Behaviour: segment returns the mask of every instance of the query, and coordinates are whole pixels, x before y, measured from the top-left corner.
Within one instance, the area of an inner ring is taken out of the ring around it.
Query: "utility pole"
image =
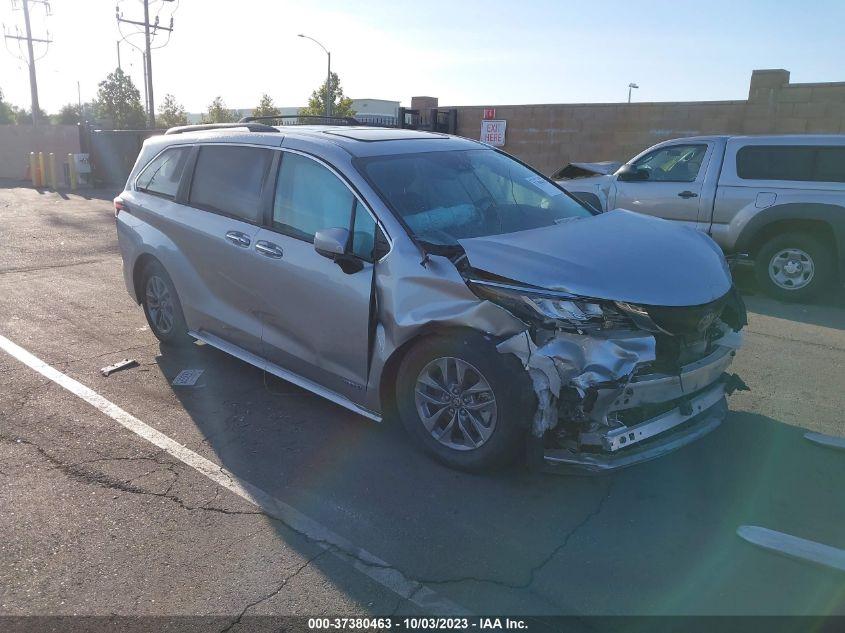
[[[24,60],[28,64],[30,81],[31,95],[32,122],[34,127],[38,125],[40,116],[40,110],[36,74],[33,42],[36,42],[49,44],[52,40],[49,39],[49,35],[45,38],[34,38],[32,34],[29,10],[29,3],[31,2],[43,4],[49,13],[49,3],[45,0],[22,0],[22,7],[24,16],[25,36],[4,33],[5,39],[9,40],[26,41],[27,45],[28,61]]]
[[[150,102],[148,92],[148,84],[147,61],[147,54],[142,51],[142,58],[144,78],[144,100],[145,108],[148,114],[148,118],[153,113],[153,109]]]
[[[125,23],[143,27],[145,40],[144,62],[145,78],[145,91],[148,110],[148,125],[151,129],[155,127],[155,120],[153,84],[151,53],[151,30],[153,36],[159,29],[171,33],[173,30],[173,18],[171,18],[169,27],[159,26],[158,17],[151,24],[149,14],[149,8],[150,0],[143,0],[144,12],[144,16],[143,21],[138,21],[126,19],[122,17],[118,8],[116,8],[116,17],[118,24]],[[165,2],[172,2],[175,0],[162,0]]]
[[[122,71],[121,59],[120,48],[120,40],[117,40],[116,45],[117,43],[117,56],[118,68]]]

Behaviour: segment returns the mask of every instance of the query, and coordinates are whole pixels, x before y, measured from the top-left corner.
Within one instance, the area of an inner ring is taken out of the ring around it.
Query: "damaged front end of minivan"
[[[611,470],[654,458],[699,438],[718,426],[727,412],[726,395],[747,388],[739,377],[727,371],[742,340],[740,331],[746,322],[745,306],[734,288],[715,302],[691,307],[638,306],[624,302],[590,300],[472,277],[467,282],[481,296],[499,304],[531,324],[529,328],[502,341],[497,347],[499,353],[515,355],[529,374],[537,399],[537,408],[532,417],[530,432],[548,467],[578,467],[596,471]]]
[[[529,375],[538,402],[529,427],[535,456],[542,455],[547,467],[578,467],[596,471],[610,470],[660,456],[698,438],[717,427],[727,414],[726,395],[748,388],[738,376],[727,371],[742,341],[741,329],[747,324],[746,309],[721,254],[711,240],[702,234],[624,211],[614,211],[587,221],[577,221],[549,229],[461,241],[466,256],[461,265],[464,280],[477,296],[500,306],[527,324],[524,330],[503,338],[496,347],[500,353],[515,355]],[[593,228],[601,222],[603,231]]]

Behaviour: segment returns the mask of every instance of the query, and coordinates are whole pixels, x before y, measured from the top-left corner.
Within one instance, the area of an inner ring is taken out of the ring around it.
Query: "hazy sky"
[[[174,14],[175,29],[168,46],[153,52],[156,102],[170,91],[191,112],[204,111],[213,97],[220,94],[229,107],[255,107],[261,92],[268,92],[280,106],[302,105],[325,76],[325,55],[314,43],[295,37],[300,31],[316,38],[332,51],[332,63],[348,96],[409,101],[412,95],[438,95],[441,105],[625,101],[629,81],[640,84],[635,101],[745,99],[752,68],[787,68],[794,82],[845,81],[845,0],[793,2],[748,0],[668,1],[604,0],[597,2],[531,0],[513,1],[412,0],[301,1],[287,0],[156,0],[151,7],[165,25]],[[116,42],[120,37],[115,20],[115,0],[51,0],[52,15],[45,18],[41,4],[32,6],[35,35],[47,29],[55,41],[37,66],[41,107],[50,112],[77,99],[77,80],[84,100],[94,98],[98,82],[117,65]],[[10,102],[30,107],[27,67],[5,51],[0,51],[0,87]],[[122,46],[122,64],[140,88],[143,82],[141,54],[125,42]],[[23,23],[21,10],[12,10],[11,0],[0,0],[0,20],[8,27]],[[120,0],[120,8],[126,18],[141,19],[141,0]],[[128,38],[141,47],[141,36]]]

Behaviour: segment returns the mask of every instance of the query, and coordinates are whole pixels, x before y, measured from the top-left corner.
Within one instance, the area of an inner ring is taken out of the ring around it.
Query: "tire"
[[[189,336],[180,301],[174,285],[170,277],[162,265],[156,261],[151,261],[143,270],[140,287],[142,304],[146,319],[152,332],[163,344],[176,347],[188,346],[194,340]]]
[[[818,295],[831,284],[835,275],[835,263],[832,249],[822,240],[808,233],[784,233],[773,237],[763,244],[755,258],[755,274],[759,285],[765,293],[780,300],[800,302],[808,300]]]
[[[524,449],[524,440],[536,407],[536,399],[527,373],[515,357],[497,352],[491,339],[475,332],[467,332],[444,336],[429,336],[422,339],[404,356],[399,368],[396,387],[398,412],[404,427],[413,440],[430,455],[451,468],[473,472],[496,469],[511,463]],[[463,372],[463,393],[448,393],[439,387],[457,383],[457,369],[460,365]],[[423,413],[431,413],[429,426],[423,422]],[[448,376],[443,380],[444,361]],[[435,433],[442,434],[441,440],[434,438]],[[452,398],[451,404],[444,404],[447,398]],[[439,400],[436,404],[431,401],[431,396]],[[426,383],[418,382],[425,375]]]

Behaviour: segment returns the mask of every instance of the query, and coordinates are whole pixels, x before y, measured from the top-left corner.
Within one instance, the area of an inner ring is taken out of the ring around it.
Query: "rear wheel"
[[[533,391],[527,374],[515,357],[497,352],[491,340],[475,332],[451,336],[433,336],[422,339],[403,359],[397,378],[397,404],[402,422],[410,436],[428,453],[450,467],[470,471],[479,471],[502,466],[512,462],[520,453],[524,445],[525,434],[536,405]]]
[[[187,333],[187,328],[178,295],[172,281],[166,271],[160,263],[154,261],[148,264],[144,270],[141,283],[143,309],[148,323],[152,331],[159,340],[167,345],[180,346],[190,344],[192,340]]]
[[[755,271],[758,282],[766,293],[776,298],[787,301],[804,301],[816,296],[831,283],[835,273],[834,266],[834,258],[830,247],[813,235],[806,233],[787,233],[773,237],[761,247],[755,259]]]

